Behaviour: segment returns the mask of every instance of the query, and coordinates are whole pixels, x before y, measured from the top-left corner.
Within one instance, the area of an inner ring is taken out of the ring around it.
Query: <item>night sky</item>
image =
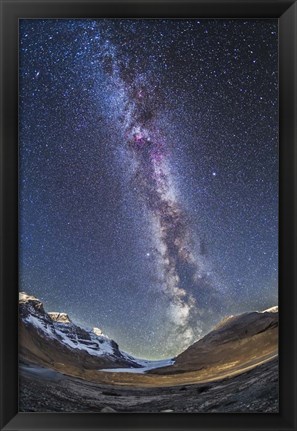
[[[20,289],[41,299],[47,311],[66,311],[75,322],[91,327],[96,326],[119,343],[121,348],[139,357],[160,358],[177,354],[208,331],[224,316],[252,310],[261,310],[277,304],[278,280],[278,20],[99,20],[20,20],[20,97],[19,101],[20,171]]]

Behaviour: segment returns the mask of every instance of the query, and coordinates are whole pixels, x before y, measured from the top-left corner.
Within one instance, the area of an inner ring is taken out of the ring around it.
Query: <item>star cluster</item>
[[[20,22],[20,288],[43,299],[47,310],[66,311],[80,324],[99,327],[129,352],[142,357],[157,358],[175,355],[210,329],[224,316],[277,304],[278,280],[277,256],[278,160],[278,20],[102,20],[25,20]]]

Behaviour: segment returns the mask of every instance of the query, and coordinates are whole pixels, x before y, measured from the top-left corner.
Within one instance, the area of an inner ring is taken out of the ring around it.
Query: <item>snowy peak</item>
[[[37,302],[41,303],[41,301],[39,301],[36,297],[32,295],[28,295],[27,293],[23,292],[19,292],[19,302],[22,303],[31,302],[29,301]]]
[[[274,306],[272,307],[267,309],[261,312],[264,313],[278,313],[278,306]]]
[[[19,292],[19,304],[22,305],[26,305],[32,312],[36,311],[37,312],[44,312],[44,310],[42,302],[38,299],[32,295],[29,295],[24,292]]]
[[[109,367],[119,366],[136,367],[140,366],[132,357],[120,351],[117,343],[105,336],[99,328],[94,328],[91,330],[86,329],[74,324],[66,313],[54,312],[47,313],[44,309],[42,302],[36,298],[21,291],[19,295],[19,307],[20,341],[21,351],[26,358],[31,360],[37,356],[51,363],[56,362],[66,364],[70,362],[80,368],[82,363],[85,368],[99,368],[103,365]]]
[[[68,324],[66,323],[72,323],[68,315],[69,314],[64,313],[54,312],[49,312],[48,314],[52,320],[56,322]]]
[[[102,336],[104,335],[101,330],[102,329],[100,329],[96,327],[95,326],[92,330],[93,333],[98,336]]]

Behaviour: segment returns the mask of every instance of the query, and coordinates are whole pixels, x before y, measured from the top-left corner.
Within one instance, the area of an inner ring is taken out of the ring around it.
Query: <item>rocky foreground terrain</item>
[[[114,385],[113,386],[94,383],[64,375],[55,371],[21,365],[20,374],[20,400],[19,409],[23,412],[46,412],[133,413],[253,413],[278,413],[278,363],[276,358],[269,361],[235,377],[227,378],[213,382],[157,388],[125,387]]]
[[[66,313],[46,313],[42,303],[36,298],[21,292],[20,296],[19,329],[20,361],[20,411],[112,412],[278,412],[278,308],[274,307],[262,312],[251,312],[226,318],[209,333],[176,357],[163,361],[139,360],[120,350],[118,344],[106,336],[97,328],[89,329],[82,328],[73,323]]]

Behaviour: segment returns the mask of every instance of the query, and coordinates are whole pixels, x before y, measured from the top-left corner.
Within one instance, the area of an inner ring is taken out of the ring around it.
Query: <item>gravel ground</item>
[[[19,411],[24,412],[79,412],[158,413],[241,413],[278,413],[278,362],[276,358],[270,361],[240,375],[214,382],[161,388],[137,388],[102,385],[70,377],[54,371],[38,367],[20,366],[20,394]]]

